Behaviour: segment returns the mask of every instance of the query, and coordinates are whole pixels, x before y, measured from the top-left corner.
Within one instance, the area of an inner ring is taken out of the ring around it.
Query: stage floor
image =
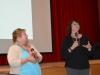
[[[40,63],[40,66],[42,71],[42,75],[51,75],[52,72],[52,75],[66,75],[65,67],[64,66],[64,62],[49,62],[47,63]],[[0,66],[0,75],[3,74],[9,74],[10,70],[10,69],[9,65],[4,65]],[[60,72],[62,73],[59,73]]]
[[[64,66],[65,64],[65,62],[49,62],[47,63],[40,63],[41,68],[42,72],[42,75],[67,75],[66,72],[66,70]],[[88,75],[100,75],[100,60],[89,60],[90,68],[90,74]],[[5,74],[9,74],[10,70],[10,69],[9,65],[4,65],[0,66],[0,75]]]

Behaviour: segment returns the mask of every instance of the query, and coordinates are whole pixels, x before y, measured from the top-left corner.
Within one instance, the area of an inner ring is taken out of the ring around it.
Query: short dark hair
[[[67,35],[71,35],[72,28],[71,27],[73,21],[77,22],[80,26],[80,22],[79,21],[74,19],[75,20],[71,20],[68,24],[66,32],[67,32]],[[80,28],[78,32],[81,33]]]

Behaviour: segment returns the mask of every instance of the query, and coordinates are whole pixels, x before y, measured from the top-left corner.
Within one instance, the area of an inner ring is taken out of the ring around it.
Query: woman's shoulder
[[[72,37],[68,35],[67,35],[63,38],[68,39]]]
[[[67,35],[63,38],[63,41],[69,41],[71,38],[71,36]]]
[[[9,51],[8,49],[8,53],[13,53],[20,52],[21,53],[20,47],[19,46],[14,44],[15,45],[10,46]]]
[[[14,44],[10,47],[20,47],[18,45]]]
[[[20,47],[18,45],[14,44],[12,46],[11,45],[9,49],[19,49]]]
[[[82,34],[83,39],[84,38],[89,38],[84,34]]]

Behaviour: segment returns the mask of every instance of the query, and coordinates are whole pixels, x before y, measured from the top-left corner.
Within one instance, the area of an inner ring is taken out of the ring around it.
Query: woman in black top
[[[67,74],[70,75],[89,75],[89,68],[90,68],[88,60],[88,56],[92,55],[92,47],[89,42],[87,36],[84,35],[80,33],[80,25],[79,21],[75,20],[73,20],[69,22],[67,30],[67,35],[64,39],[62,43],[61,50],[61,54],[62,58],[66,60],[65,66],[67,71]]]

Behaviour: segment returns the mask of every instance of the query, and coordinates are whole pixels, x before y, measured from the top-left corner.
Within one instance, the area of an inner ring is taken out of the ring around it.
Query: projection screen
[[[51,21],[50,4],[50,0],[0,0],[0,47],[1,51],[0,49],[0,54],[7,54],[9,47],[13,44],[12,41],[12,34],[13,30],[15,30],[17,28],[22,28],[26,29],[26,33],[28,34],[29,42],[35,46],[39,52],[43,53],[46,52],[52,52],[52,44],[51,27]]]

